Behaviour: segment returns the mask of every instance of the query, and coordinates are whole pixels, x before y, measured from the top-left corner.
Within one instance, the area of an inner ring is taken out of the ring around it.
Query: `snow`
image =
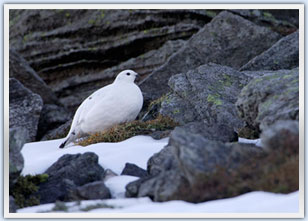
[[[297,213],[299,209],[298,200],[298,191],[288,194],[279,194],[256,191],[231,198],[216,200],[195,204],[177,200],[176,201],[162,202],[153,202],[148,198],[132,198],[118,199],[81,201],[80,205],[74,202],[67,203],[65,204],[69,207],[68,212],[79,212],[88,206],[100,204],[116,207],[114,208],[99,208],[90,210],[91,213]],[[19,208],[18,213],[30,213],[45,212],[53,208],[53,204],[48,204],[20,209]]]
[[[140,198],[125,198],[125,186],[129,183],[139,178],[125,175],[109,177],[104,183],[110,190],[113,199],[103,200],[93,200],[77,202],[67,202],[68,212],[78,213],[86,211],[92,213],[299,213],[299,191],[288,194],[279,194],[256,191],[248,193],[232,198],[216,200],[194,204],[183,201],[153,202],[148,197]],[[159,152],[168,142],[168,138],[160,140],[155,140],[148,136],[137,136],[118,143],[102,143],[90,145],[86,147],[78,146],[72,146],[62,149],[57,148],[65,139],[29,143],[25,144],[21,152],[24,158],[25,163],[22,175],[33,174],[41,174],[64,154],[73,154],[89,152],[95,152],[99,157],[99,164],[105,169],[109,169],[118,174],[120,174],[127,162],[135,164],[141,168],[146,169],[146,165],[149,158],[155,153]],[[57,211],[52,211],[54,204],[46,204],[33,207],[19,209],[17,213],[59,212]],[[261,145],[260,139],[256,140],[249,140],[240,138],[239,142],[246,143],[253,143],[259,146]],[[100,204],[108,206],[103,208],[96,208]],[[87,207],[92,205],[93,209],[86,210]]]
[[[239,137],[238,141],[239,143],[243,143],[254,144],[259,147],[262,147],[261,139],[248,139]]]
[[[63,139],[29,143],[25,144],[21,152],[24,158],[24,167],[22,173],[22,175],[32,174],[30,175],[40,174],[44,172],[55,162],[62,156],[65,154],[73,154],[89,152],[95,152],[99,157],[99,164],[105,169],[111,169],[114,173],[120,174],[124,168],[126,162],[135,164],[141,168],[146,169],[147,161],[153,154],[159,152],[168,142],[168,138],[160,140],[155,140],[148,136],[136,136],[127,140],[116,143],[102,143],[90,145],[85,147],[79,146],[72,146],[62,149],[58,148],[60,144],[65,140]]]
[[[125,194],[125,186],[129,183],[134,181],[138,179],[138,177],[123,175],[119,176],[117,176],[109,178],[105,183],[106,187],[108,187],[113,198],[124,198]]]

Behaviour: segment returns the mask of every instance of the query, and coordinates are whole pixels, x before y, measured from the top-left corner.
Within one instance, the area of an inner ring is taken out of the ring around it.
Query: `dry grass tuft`
[[[119,142],[127,139],[134,136],[139,135],[147,135],[157,131],[161,131],[170,130],[179,125],[170,118],[165,116],[159,115],[156,119],[144,122],[140,121],[134,121],[118,125],[111,128],[102,132],[98,132],[90,135],[90,136],[83,140],[78,142],[77,144],[82,146],[86,146],[92,144],[103,142]]]

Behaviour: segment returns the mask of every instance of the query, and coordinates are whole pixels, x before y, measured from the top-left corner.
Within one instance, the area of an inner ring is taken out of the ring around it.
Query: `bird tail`
[[[67,137],[66,136],[66,140],[59,146],[59,148],[63,148],[69,144],[70,143],[74,141],[78,138],[78,136],[74,131],[70,133],[69,133]]]
[[[63,148],[64,148],[68,140],[66,140],[58,147],[62,149]]]

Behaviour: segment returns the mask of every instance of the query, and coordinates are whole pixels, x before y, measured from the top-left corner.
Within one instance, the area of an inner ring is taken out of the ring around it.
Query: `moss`
[[[60,211],[67,212],[68,210],[68,209],[65,203],[61,201],[56,201],[54,207],[53,206],[52,211]]]
[[[100,16],[100,17],[102,20],[105,16],[105,12],[106,11],[102,10]]]
[[[145,30],[143,31],[145,35],[146,34],[148,33],[148,30]]]
[[[40,201],[39,197],[33,195],[38,191],[39,187],[38,188],[39,184],[47,181],[48,179],[48,174],[41,174],[33,176],[29,175],[25,176],[20,176],[17,181],[15,185],[11,188],[10,189],[10,193],[15,199],[16,204],[21,208],[30,206],[39,205]]]
[[[274,17],[271,13],[267,12],[263,12],[264,17],[270,18],[274,18]]]
[[[65,14],[66,17],[70,17],[70,13],[68,12],[66,13]]]
[[[217,14],[217,13],[211,10],[205,10],[206,15],[212,18],[216,16]]]
[[[292,75],[285,75],[284,74],[283,79],[287,79],[292,77]]]
[[[127,123],[117,125],[107,130],[100,132],[92,134],[84,140],[78,142],[77,144],[82,146],[86,146],[92,144],[103,142],[119,142],[138,135],[147,135],[152,133],[156,131],[163,131],[172,129],[179,125],[170,118],[165,116],[159,115],[156,119],[144,122],[140,121],[134,121]]]
[[[174,111],[173,109],[173,114],[177,114],[181,112],[180,111],[179,109],[175,109]]]
[[[220,95],[218,94],[209,94],[207,98],[207,102],[210,103],[215,104],[217,106],[222,105],[222,101],[218,98],[220,98]]]
[[[223,74],[223,82],[224,86],[230,87],[231,86],[233,82],[230,76],[229,75]]]
[[[90,19],[88,22],[88,24],[92,25],[96,23],[97,22],[93,19]]]
[[[166,94],[155,100],[154,100],[149,104],[148,111],[150,111],[154,105],[161,104],[164,100],[168,105],[170,102],[170,98],[168,96],[171,94],[169,93]]]
[[[94,209],[103,208],[114,208],[114,206],[112,206],[102,203],[96,203],[98,204],[90,205],[80,209],[81,211],[85,211],[86,212]]]
[[[23,41],[24,44],[28,42],[29,39],[32,35],[32,33],[29,33],[25,35],[24,34]]]

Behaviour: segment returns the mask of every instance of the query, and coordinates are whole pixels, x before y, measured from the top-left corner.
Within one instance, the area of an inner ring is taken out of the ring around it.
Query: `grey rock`
[[[12,128],[11,130],[10,128],[9,141],[9,181],[10,179],[9,185],[12,187],[17,180],[24,166],[24,161],[23,157],[21,153],[21,150],[24,144],[28,139],[28,132],[26,129],[22,128]]]
[[[298,121],[293,120],[279,120],[272,125],[264,131],[262,132],[261,136],[262,144],[265,150],[269,151],[267,152],[274,151],[279,151],[285,153],[285,155],[289,156],[294,155],[299,153],[299,125]]]
[[[193,202],[199,202],[215,198],[215,196],[220,190],[219,188],[210,190],[204,189],[208,181],[209,175],[214,174],[220,167],[229,170],[236,169],[238,166],[243,165],[252,157],[261,156],[263,151],[253,145],[232,143],[226,144],[220,142],[207,140],[201,135],[189,133],[184,128],[176,128],[172,133],[168,145],[160,152],[165,152],[165,154],[160,153],[162,156],[165,155],[165,159],[159,159],[156,154],[151,160],[150,165],[157,159],[158,164],[165,165],[169,158],[176,162],[160,168],[151,166],[155,175],[131,183],[126,186],[126,196],[130,197],[133,196],[141,197],[146,196],[150,197],[155,201],[182,200]],[[165,150],[170,148],[172,150]]]
[[[72,121],[72,119],[70,120],[58,127],[54,129],[48,131],[41,139],[42,140],[49,140],[62,138],[66,137],[69,131]]]
[[[298,120],[299,108],[299,76],[298,69],[293,69],[291,70],[264,71],[264,75],[260,77],[257,77],[250,81],[248,85],[243,88],[236,103],[239,114],[247,124],[246,126],[259,133],[274,123],[279,120]]]
[[[202,134],[210,139],[218,139],[222,141],[232,141],[236,140],[235,132],[244,125],[238,116],[235,105],[236,99],[241,89],[251,78],[229,67],[211,63],[199,67],[184,74],[178,74],[171,77],[169,83],[172,93],[164,98],[161,105],[160,114],[169,116],[182,125],[192,122],[196,122],[187,126],[193,132]]]
[[[290,9],[286,10],[263,10],[253,9],[249,10],[245,9],[232,9],[231,12],[239,15],[246,19],[247,19],[261,26],[265,26],[282,35],[287,35],[297,30],[298,29],[299,19],[299,11],[295,9],[294,10]]]
[[[25,88],[19,81],[13,78],[10,78],[9,83],[9,108],[10,128],[18,127],[22,127],[28,130],[29,136],[27,142],[35,140],[37,132],[37,128],[40,115],[43,106],[43,102],[40,96],[31,92],[29,89]]]
[[[154,71],[146,78],[140,84],[142,91],[152,100],[156,99],[168,92],[167,80],[174,74],[184,73],[201,65],[211,62],[232,67],[238,69],[254,57],[270,47],[281,37],[276,33],[267,28],[258,26],[251,22],[229,12],[223,11],[213,18],[211,22],[207,24],[197,33],[187,41],[183,47],[170,57],[166,63]]]
[[[298,67],[299,63],[299,32],[297,31],[281,39],[270,48],[261,54],[257,56],[243,66],[240,70],[245,71],[269,70],[292,69]]]
[[[181,39],[186,40],[213,18],[204,10],[119,10],[10,10],[11,21],[10,32],[10,47],[15,49],[19,53],[28,61],[30,65],[57,95],[62,103],[73,112],[82,100],[86,98],[89,94],[113,81],[113,77],[120,66],[112,70],[104,72],[105,70],[118,65],[124,62],[123,67],[138,70],[145,74],[165,60],[174,50],[173,46],[161,50],[152,57],[145,56],[142,63],[142,56],[148,52],[161,48],[167,41]],[[137,60],[128,60],[140,56]],[[38,24],[39,19],[44,25]]]
[[[49,175],[47,182],[41,184],[38,193],[37,193],[40,197],[40,203],[49,203],[54,202],[57,200],[67,200],[70,192],[71,192],[79,186],[92,182],[102,180],[104,170],[98,163],[98,157],[95,153],[87,152],[83,154],[77,154],[73,155],[67,154],[64,155],[60,158],[44,172]]]
[[[17,209],[18,209],[18,207],[15,202],[15,200],[13,196],[9,196],[9,213],[16,213]]]
[[[169,146],[164,147],[160,152],[156,153],[148,160],[147,165],[147,170],[149,175],[154,176],[158,175],[159,173],[163,171],[173,169],[171,168],[176,168],[179,166],[175,156],[176,156],[176,151],[174,147],[169,145]]]
[[[53,104],[45,104],[43,107],[40,118],[38,126],[37,139],[39,140],[46,134],[50,131],[57,128],[70,120],[71,120],[71,114],[64,108],[60,106]]]
[[[105,171],[104,169],[103,179],[102,179],[104,182],[113,177],[118,176],[118,174],[117,174],[113,171],[110,169],[106,169]]]
[[[127,175],[139,177],[144,177],[148,176],[148,175],[147,171],[141,168],[134,164],[128,163],[126,163],[124,168],[122,172],[121,171],[121,175]]]
[[[21,82],[25,87],[29,89],[34,93],[40,95],[44,102],[44,103],[49,104],[59,104],[58,100],[56,96],[43,80],[41,78],[30,66],[27,61],[14,50],[10,48],[9,55],[9,74],[10,78],[14,78]]]
[[[103,181],[95,181],[76,188],[70,195],[70,199],[75,201],[78,200],[88,200],[103,199],[107,199],[111,198],[111,195],[109,190],[105,185]]]

